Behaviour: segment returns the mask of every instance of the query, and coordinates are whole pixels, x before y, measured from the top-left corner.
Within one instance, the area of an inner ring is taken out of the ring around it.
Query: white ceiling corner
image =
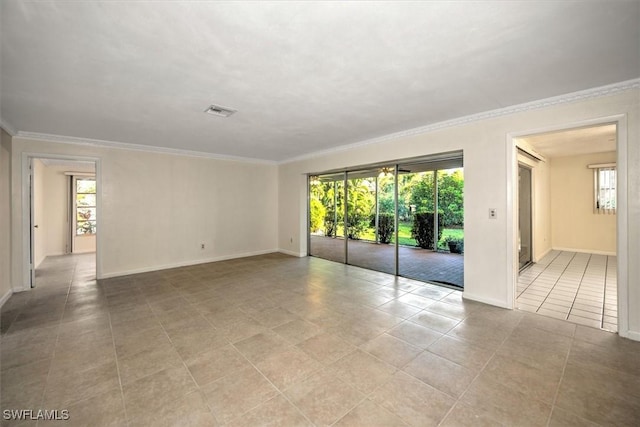
[[[493,2],[487,1],[377,2],[373,8],[369,2],[113,2],[2,1],[0,5],[1,28],[0,113],[2,127],[25,135],[68,142],[209,157],[277,163],[351,146],[378,142],[391,136],[415,134],[437,128],[593,96],[600,96],[637,86],[640,75],[640,2]],[[239,110],[229,118],[213,117],[202,112],[213,103]]]
[[[1,117],[0,118],[0,128],[1,128],[6,131],[9,135],[14,136],[18,133],[17,132],[13,126]]]

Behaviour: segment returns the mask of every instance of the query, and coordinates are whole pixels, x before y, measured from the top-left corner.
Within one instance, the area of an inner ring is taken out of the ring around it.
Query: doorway
[[[619,238],[617,209],[620,204],[619,195],[624,195],[617,183],[619,130],[617,123],[606,122],[525,136],[514,139],[518,149],[517,224],[517,244],[515,256],[519,270],[515,295],[516,308],[523,310],[587,326],[618,332],[619,307],[618,296],[618,256]]]
[[[23,234],[24,254],[24,290],[38,286],[39,270],[51,264],[51,260],[61,260],[74,254],[83,253],[92,258],[93,276],[97,277],[96,267],[98,204],[99,194],[97,180],[97,160],[66,158],[46,155],[23,155],[23,190],[24,198],[28,203],[23,204],[23,228],[27,231]]]

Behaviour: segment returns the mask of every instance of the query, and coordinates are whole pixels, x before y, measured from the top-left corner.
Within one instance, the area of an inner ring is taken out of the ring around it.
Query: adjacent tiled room
[[[617,332],[617,295],[616,256],[611,256],[553,250],[537,263],[533,264],[520,273],[518,280],[516,304],[519,309],[584,325]]]
[[[502,425],[506,426],[637,425],[640,415],[640,343],[623,339],[612,333],[519,310],[505,310],[463,299],[458,291],[310,257],[296,258],[280,254],[273,254],[96,281],[93,255],[47,257],[38,273],[36,290],[14,294],[2,308],[2,409],[69,409],[70,421],[54,425],[124,426],[214,425],[341,426],[455,426]],[[3,425],[37,425],[29,423],[3,421]]]

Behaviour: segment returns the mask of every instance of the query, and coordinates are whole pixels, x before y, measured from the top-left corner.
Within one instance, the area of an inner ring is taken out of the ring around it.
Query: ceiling
[[[539,153],[548,158],[616,151],[616,124],[605,125],[579,128],[547,133],[522,138],[518,138],[529,144]]]
[[[468,115],[640,77],[640,2],[636,1],[380,2],[217,2],[26,1],[1,1],[1,42],[0,119],[15,130],[278,161]],[[227,119],[202,112],[212,103],[239,110]]]

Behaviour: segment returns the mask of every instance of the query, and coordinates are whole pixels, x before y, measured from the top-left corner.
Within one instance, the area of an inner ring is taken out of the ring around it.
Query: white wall
[[[640,194],[639,90],[635,88],[612,95],[563,103],[548,103],[550,106],[450,127],[422,134],[395,138],[372,144],[358,146],[283,164],[279,169],[279,245],[282,250],[301,255],[306,254],[306,174],[370,163],[381,162],[460,149],[464,150],[465,186],[465,297],[505,307],[513,307],[515,269],[511,249],[515,246],[515,233],[513,225],[514,199],[513,195],[514,175],[511,161],[515,162],[511,135],[532,134],[544,129],[570,127],[585,121],[617,115],[626,115],[628,146],[628,169],[626,177],[630,196]],[[629,266],[620,276],[628,277],[628,318],[621,320],[621,335],[634,335],[640,340],[640,237],[640,197],[629,197],[628,206],[624,216],[628,215],[627,228],[619,231],[630,236],[628,248]],[[488,216],[488,208],[497,208],[498,216],[492,221]]]
[[[11,169],[11,136],[2,129],[0,129],[0,306],[9,297],[11,290],[11,232],[11,190],[10,185]]]
[[[15,137],[13,141],[12,172],[14,194],[21,196],[23,153],[32,154],[36,157],[83,156],[98,159],[97,179],[100,193],[97,267],[100,278],[267,252],[277,251],[277,166],[273,164],[251,163],[157,153],[41,141]],[[23,216],[22,197],[13,198],[12,213],[12,231],[16,237],[12,243],[12,282],[15,289],[23,288],[25,281],[22,265],[23,247]]]
[[[54,165],[47,165],[44,169],[45,180],[44,189],[45,216],[44,221],[47,243],[47,256],[61,255],[70,252],[70,246],[69,242],[70,238],[69,214],[70,204],[69,196],[70,182],[70,177],[66,176],[65,172],[78,169],[86,169],[86,166],[78,167],[74,167]]]
[[[63,174],[66,168],[57,166],[46,166],[44,170],[45,178],[44,193],[45,201],[45,214],[44,223],[47,242],[47,256],[54,256],[64,254],[68,252],[67,247],[69,238],[68,211],[68,202],[69,182],[68,177]]]
[[[594,213],[594,177],[593,169],[588,169],[586,165],[601,163],[616,162],[616,152],[610,152],[566,157],[558,157],[551,159],[551,199],[553,248],[556,249],[616,255],[616,215]]]

